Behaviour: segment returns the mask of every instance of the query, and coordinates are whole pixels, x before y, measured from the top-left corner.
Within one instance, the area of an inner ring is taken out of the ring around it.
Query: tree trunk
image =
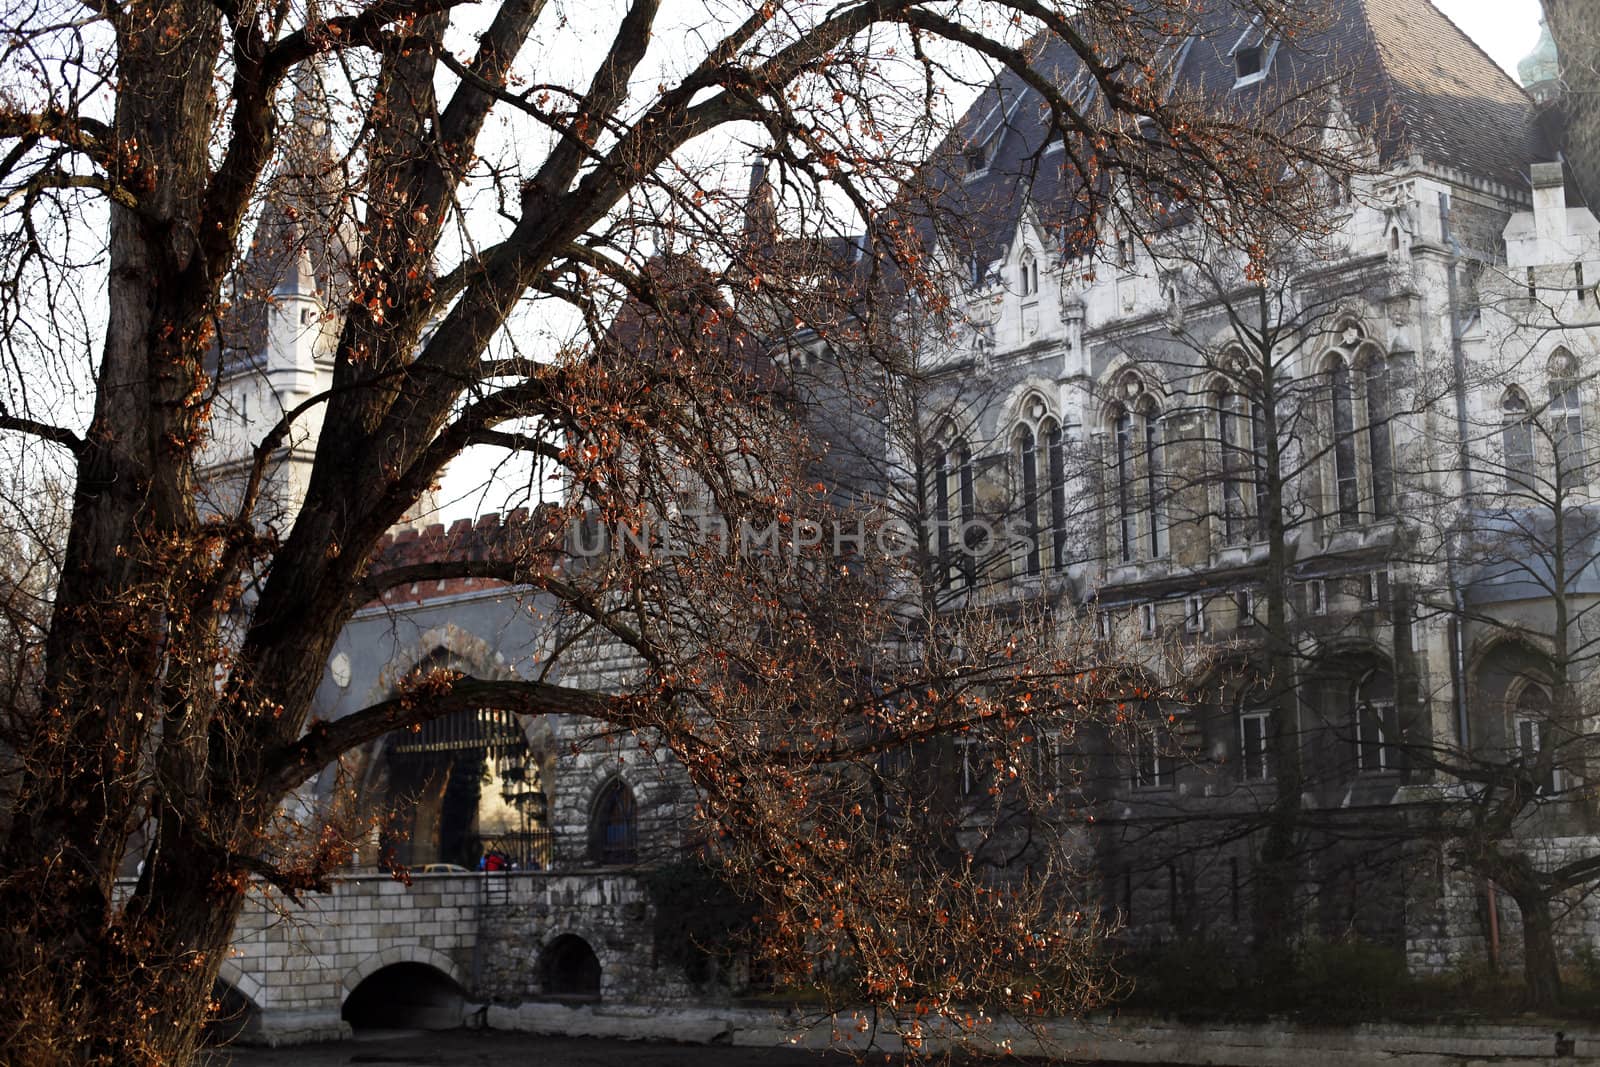
[[[1534,891],[1513,894],[1521,913],[1524,943],[1524,978],[1527,1010],[1550,1012],[1559,1006],[1562,989],[1550,902],[1543,892]]]

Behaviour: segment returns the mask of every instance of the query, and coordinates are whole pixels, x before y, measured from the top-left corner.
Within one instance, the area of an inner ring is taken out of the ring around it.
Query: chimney
[[[1567,227],[1563,164],[1559,162],[1533,163],[1531,170],[1536,235],[1541,239],[1562,240],[1567,234]]]

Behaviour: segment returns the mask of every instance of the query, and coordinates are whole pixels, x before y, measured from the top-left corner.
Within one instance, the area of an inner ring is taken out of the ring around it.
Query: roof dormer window
[[[1235,53],[1236,76],[1240,81],[1261,75],[1263,70],[1264,50],[1260,45],[1243,47]]]
[[[1263,25],[1259,17],[1252,21],[1238,39],[1229,54],[1234,64],[1236,77],[1234,89],[1263,80],[1276,50],[1276,43],[1272,38],[1270,28]]]
[[[988,162],[986,153],[982,145],[970,145],[965,152],[966,171],[971,174],[979,173],[987,169]]]

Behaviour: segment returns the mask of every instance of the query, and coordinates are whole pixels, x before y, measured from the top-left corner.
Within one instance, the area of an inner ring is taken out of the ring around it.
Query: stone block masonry
[[[418,875],[409,888],[382,874],[336,879],[331,893],[308,896],[300,908],[253,892],[238,923],[232,952],[221,968],[221,979],[248,1004],[240,1040],[284,1044],[349,1036],[350,1028],[340,1015],[348,998],[363,981],[396,964],[422,964],[455,985],[469,1002],[514,1002],[549,996],[546,951],[557,938],[579,938],[592,951],[600,967],[600,1002],[682,1002],[691,991],[675,967],[656,967],[651,949],[653,912],[643,880],[628,871],[596,871]]]

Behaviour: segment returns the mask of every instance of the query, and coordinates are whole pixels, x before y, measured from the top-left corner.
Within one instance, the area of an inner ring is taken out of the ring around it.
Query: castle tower
[[[1560,94],[1561,88],[1557,47],[1545,19],[1540,18],[1540,36],[1534,48],[1518,65],[1518,79],[1536,103],[1543,105],[1554,101]]]

